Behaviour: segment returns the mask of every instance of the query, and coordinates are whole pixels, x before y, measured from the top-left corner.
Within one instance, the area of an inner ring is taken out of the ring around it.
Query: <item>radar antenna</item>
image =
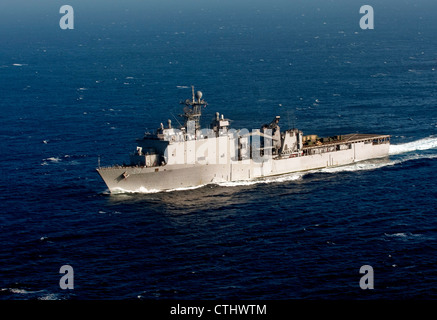
[[[191,86],[192,90],[192,100],[188,99],[179,103],[185,105],[184,109],[183,107],[184,114],[179,116],[184,117],[184,125],[187,129],[187,121],[194,121],[196,130],[200,129],[200,121],[202,106],[205,107],[207,106],[207,102],[202,99],[203,95],[201,91],[194,92],[194,86]]]

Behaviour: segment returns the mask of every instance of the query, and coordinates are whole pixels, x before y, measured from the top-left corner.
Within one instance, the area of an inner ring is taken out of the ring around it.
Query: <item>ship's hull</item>
[[[106,184],[111,193],[124,192],[147,192],[192,187],[221,182],[259,179],[265,177],[315,169],[347,165],[356,162],[389,156],[389,143],[376,144],[360,142],[352,144],[351,149],[341,150],[310,155],[263,159],[257,161],[250,159],[238,161],[229,160],[228,164],[175,164],[156,167],[120,166],[97,168],[98,172]]]

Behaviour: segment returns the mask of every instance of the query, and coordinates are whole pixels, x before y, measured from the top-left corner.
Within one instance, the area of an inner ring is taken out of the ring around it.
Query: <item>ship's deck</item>
[[[366,134],[354,133],[356,134],[352,134],[342,135],[342,140],[340,141],[351,142],[358,142],[358,141],[374,139],[388,138],[391,136],[389,135],[384,135],[370,134]]]
[[[304,149],[318,148],[322,146],[336,145],[348,143],[355,143],[365,141],[375,141],[379,144],[390,140],[390,135],[365,134],[357,133],[353,133],[355,134],[351,134],[341,135],[341,140],[333,140],[324,142],[320,142],[319,144],[308,145],[304,145],[303,148]]]

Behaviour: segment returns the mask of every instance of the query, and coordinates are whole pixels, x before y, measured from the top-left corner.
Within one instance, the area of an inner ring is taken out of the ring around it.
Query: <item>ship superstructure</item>
[[[192,86],[192,98],[181,102],[184,113],[180,115],[184,120],[183,125],[175,129],[169,119],[166,126],[162,123],[154,134],[145,134],[143,138],[137,140],[136,151],[130,155],[130,164],[96,168],[111,192],[146,192],[191,187],[229,181],[250,180],[300,171],[344,165],[359,161],[389,156],[390,135],[364,134],[349,134],[320,138],[316,135],[303,135],[302,131],[294,128],[282,131],[279,126],[280,116],[274,117],[272,121],[255,130],[239,129],[230,129],[230,120],[217,112],[209,127],[202,129],[200,123],[202,108],[208,106],[200,91],[195,92]]]

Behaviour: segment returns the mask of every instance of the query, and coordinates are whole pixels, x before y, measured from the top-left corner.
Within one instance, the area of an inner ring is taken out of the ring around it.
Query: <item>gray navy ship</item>
[[[386,135],[353,133],[322,138],[315,135],[303,135],[302,131],[294,128],[282,131],[279,125],[280,116],[275,116],[271,122],[263,125],[258,129],[251,130],[230,128],[230,120],[217,112],[208,129],[200,127],[201,110],[208,105],[200,91],[195,92],[192,86],[192,98],[181,102],[183,109],[183,125],[175,129],[169,119],[166,126],[162,123],[155,133],[147,133],[137,141],[137,147],[131,155],[129,165],[116,165],[108,167],[98,167],[97,171],[106,184],[111,193],[136,192],[153,192],[193,187],[214,183],[250,180],[302,171],[345,165],[360,161],[389,156],[390,136]]]

